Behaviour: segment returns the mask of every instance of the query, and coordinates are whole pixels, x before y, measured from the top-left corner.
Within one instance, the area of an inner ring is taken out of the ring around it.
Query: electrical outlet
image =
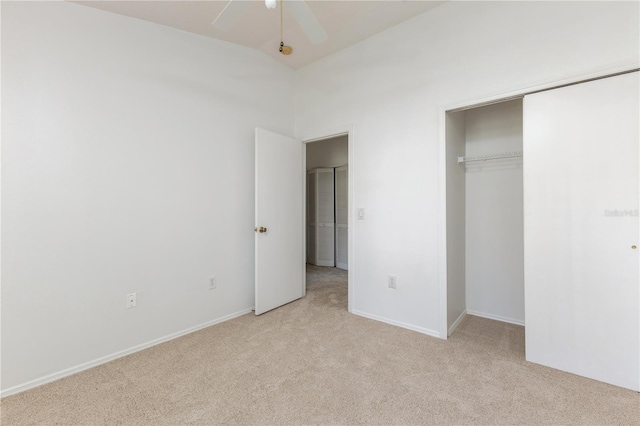
[[[396,283],[396,276],[392,275],[389,275],[388,278],[388,287],[390,288],[395,289],[397,288]]]
[[[211,290],[217,288],[217,278],[216,276],[213,276],[209,277],[209,282],[208,289]]]
[[[137,300],[136,293],[130,293],[132,294],[127,294],[127,300],[126,307],[128,308],[132,308],[136,307],[137,303]]]

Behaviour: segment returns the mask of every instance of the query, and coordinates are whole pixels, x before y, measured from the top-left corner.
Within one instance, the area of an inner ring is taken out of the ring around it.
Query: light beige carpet
[[[524,331],[521,327],[474,317],[464,320],[450,340],[446,341],[352,315],[346,311],[346,273],[337,269],[309,267],[308,293],[306,298],[258,317],[251,314],[200,331],[38,388],[2,400],[1,425],[53,424],[70,425],[144,425],[219,424],[239,425],[338,424],[396,425],[427,424],[639,424],[640,400],[637,393],[529,363],[524,360]]]

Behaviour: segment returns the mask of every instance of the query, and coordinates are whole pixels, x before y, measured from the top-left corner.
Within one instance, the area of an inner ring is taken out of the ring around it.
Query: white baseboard
[[[351,313],[359,316],[378,321],[403,328],[418,332],[424,334],[435,337],[440,337],[440,333],[436,331],[429,329],[405,323],[389,319],[375,315],[355,310],[352,310]]]
[[[450,336],[460,323],[465,317],[467,315],[467,311],[465,310],[463,310],[463,311],[459,316],[453,323],[448,330],[447,335],[447,337]]]
[[[520,320],[493,315],[467,309],[466,313],[470,315],[476,316],[480,317],[494,320],[513,324],[523,326],[525,325],[524,321]]]
[[[0,397],[4,397],[22,392],[60,379],[117,359],[125,356],[197,331],[219,323],[224,322],[251,312],[253,308],[249,308],[185,329],[150,341],[121,351],[116,352],[76,366],[32,380],[28,382],[0,391]]]
[[[340,269],[347,270],[348,270],[348,263],[336,262],[336,267]]]

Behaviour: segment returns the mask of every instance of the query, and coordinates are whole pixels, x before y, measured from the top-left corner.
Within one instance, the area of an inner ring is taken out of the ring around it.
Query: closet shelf
[[[462,156],[458,157],[458,162],[459,164],[472,162],[487,161],[503,159],[515,158],[519,158],[523,157],[523,151],[517,151],[515,152],[509,152],[493,154],[489,154],[481,156],[471,157],[466,157]]]

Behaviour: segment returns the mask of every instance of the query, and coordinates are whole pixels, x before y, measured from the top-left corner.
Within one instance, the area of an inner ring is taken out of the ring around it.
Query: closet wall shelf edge
[[[515,158],[523,158],[523,151],[517,151],[515,152],[507,152],[503,153],[489,154],[481,156],[470,157],[460,156],[458,158],[458,163],[461,164],[473,162],[487,161],[504,159]]]

